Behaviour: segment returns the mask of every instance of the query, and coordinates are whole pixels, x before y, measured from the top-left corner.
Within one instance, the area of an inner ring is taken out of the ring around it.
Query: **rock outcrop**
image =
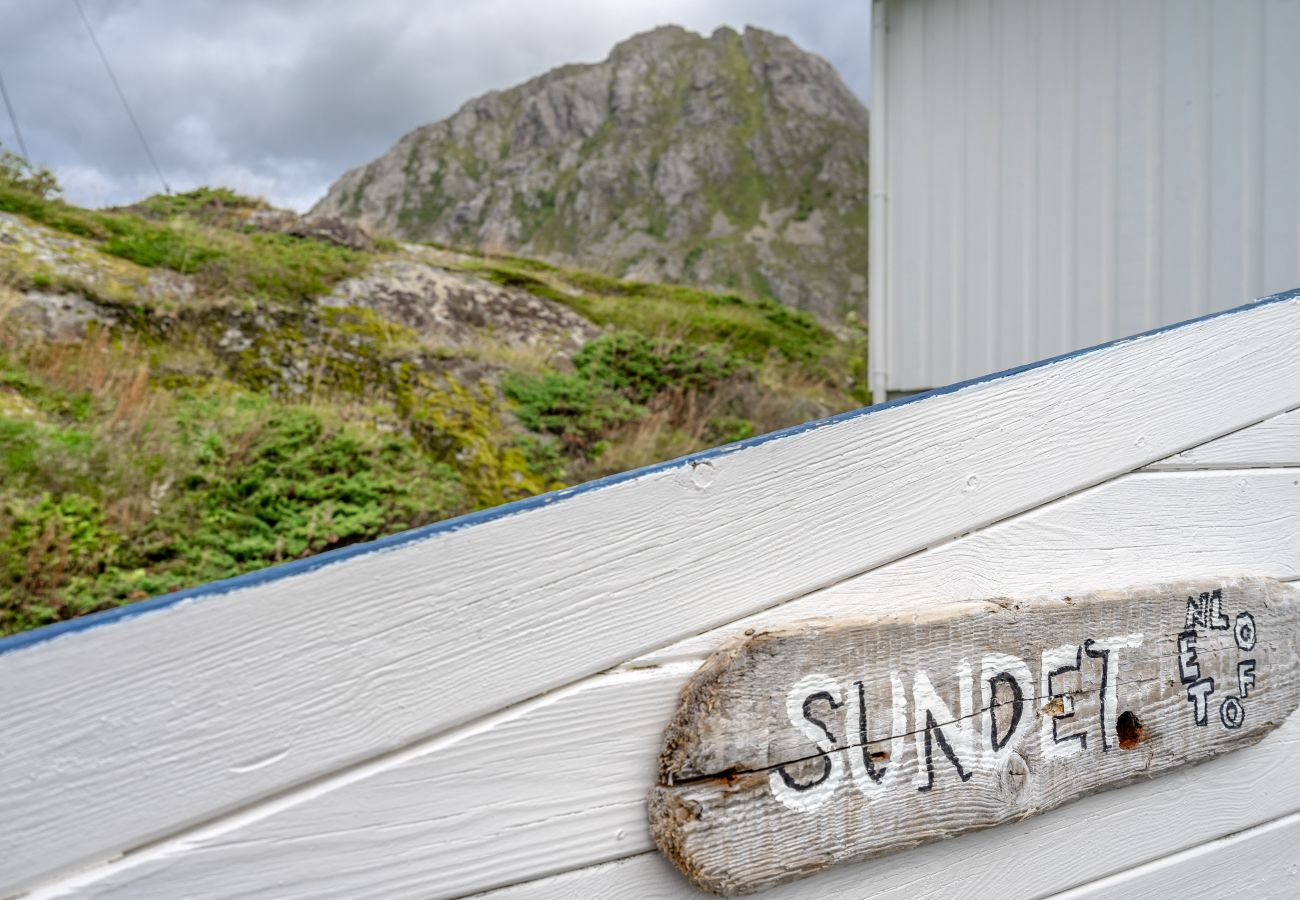
[[[283,230],[288,234],[298,237],[320,240],[345,248],[363,251],[373,251],[375,247],[370,237],[363,228],[355,223],[336,216],[317,215],[300,217]]]
[[[344,281],[320,301],[323,306],[372,309],[385,320],[408,327],[432,346],[466,348],[490,346],[536,349],[548,355],[569,356],[601,333],[594,325],[566,307],[523,290],[506,288],[468,274],[409,259],[381,261],[363,276]]]
[[[686,282],[780,301],[832,320],[850,311],[865,314],[868,198],[866,110],[825,61],[798,48],[789,39],[753,28],[740,33],[723,27],[707,38],[671,25],[628,39],[599,64],[563,66],[517,87],[471,100],[450,118],[411,131],[383,156],[340,177],[312,215],[342,216],[396,237],[525,254],[641,280]]]

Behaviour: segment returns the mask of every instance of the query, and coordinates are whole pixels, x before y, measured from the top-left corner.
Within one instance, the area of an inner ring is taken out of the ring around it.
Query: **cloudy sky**
[[[601,60],[619,40],[661,24],[676,23],[706,34],[723,24],[738,28],[750,24],[789,35],[801,46],[831,60],[850,87],[865,97],[868,88],[870,0],[330,0],[80,0],[173,190],[218,183],[267,197],[276,203],[305,210],[341,172],[377,156],[406,131],[454,112],[464,101],[491,89],[508,87],[562,63]],[[161,189],[71,0],[0,0],[0,69],[33,161],[55,170],[69,200],[89,206],[129,202]],[[17,144],[9,118],[0,109],[0,143],[15,150]]]

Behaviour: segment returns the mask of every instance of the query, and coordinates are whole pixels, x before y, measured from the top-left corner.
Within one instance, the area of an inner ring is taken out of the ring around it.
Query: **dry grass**
[[[650,406],[650,413],[639,421],[624,428],[597,462],[597,475],[610,474],[656,463],[705,449],[718,442],[712,424],[720,417],[731,415],[738,409],[744,409],[755,391],[754,383],[746,379],[731,379],[714,390],[702,394],[695,390],[669,389],[656,396]]]
[[[86,396],[90,408],[84,427],[92,434],[99,457],[95,466],[112,475],[111,485],[105,485],[105,517],[112,526],[127,529],[148,520],[157,511],[161,498],[176,475],[171,464],[177,452],[177,433],[173,414],[174,402],[169,393],[153,385],[147,351],[133,337],[114,341],[106,331],[99,331],[78,342],[36,344],[25,353],[24,361],[29,371],[45,383],[69,394]]]
[[[12,350],[17,342],[18,333],[12,317],[23,301],[22,295],[3,279],[3,273],[0,273],[0,349]]]
[[[564,370],[566,361],[554,346],[542,343],[519,345],[512,345],[493,341],[485,337],[477,337],[468,342],[454,346],[425,344],[427,348],[439,353],[444,353],[457,358],[472,359],[495,367],[532,374],[539,374],[546,371]]]
[[[823,379],[799,376],[786,370],[776,378],[766,371],[755,378],[738,377],[727,380],[712,391],[701,393],[694,390],[667,390],[655,397],[651,404],[649,415],[619,431],[606,450],[583,477],[597,477],[644,466],[707,449],[730,439],[717,431],[716,422],[727,417],[746,420],[752,424],[752,435],[759,435],[797,425],[851,408],[851,402],[842,391]]]
[[[97,408],[109,410],[103,427],[128,440],[141,437],[145,424],[164,409],[166,394],[152,389],[148,353],[133,336],[115,342],[106,330],[98,330],[83,341],[64,343],[44,343],[33,346],[26,355],[25,361],[31,370],[45,381],[66,391],[87,393]]]

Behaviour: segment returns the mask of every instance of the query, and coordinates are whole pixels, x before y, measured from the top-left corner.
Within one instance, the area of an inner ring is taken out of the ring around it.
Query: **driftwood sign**
[[[743,636],[716,651],[687,685],[667,731],[648,811],[654,836],[662,852],[696,885],[721,895],[753,892],[845,861],[858,860],[1040,813],[1073,799],[1257,742],[1300,704],[1297,658],[1300,591],[1266,578],[1237,578],[1180,583],[1031,602],[1004,599],[951,604],[912,614],[808,624]]]

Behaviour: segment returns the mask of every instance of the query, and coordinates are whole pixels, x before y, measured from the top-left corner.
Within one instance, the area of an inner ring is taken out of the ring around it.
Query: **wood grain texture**
[[[1300,895],[1300,814],[1294,814],[1172,855],[1055,896],[1054,900],[1159,900],[1166,898],[1239,897],[1254,900],[1291,900]]]
[[[37,644],[0,644],[0,719],[7,724],[0,773],[9,785],[0,830],[0,892],[12,893],[67,868],[101,861],[425,740],[678,639],[772,606],[1295,407],[1300,394],[1300,300],[1288,297],[903,404],[842,418],[721,453],[688,460],[483,518],[470,527],[444,526],[416,539],[234,587],[217,585],[186,600]]]
[[[665,734],[658,784],[649,795],[651,830],[661,851],[696,885],[722,895],[749,893],[846,863],[1034,815],[1082,796],[1258,742],[1300,704],[1300,591],[1269,579],[1237,578],[1173,583],[1048,600],[939,602],[915,614],[818,621],[742,636],[716,651],[682,691],[679,707]]]
[[[1300,579],[1300,475],[1300,468],[1233,472],[1136,473],[1072,495],[955,540],[942,543],[833,586],[653,651],[630,662],[628,666],[657,665],[676,660],[703,659],[730,637],[749,629],[764,630],[815,616],[853,616],[915,609],[930,603],[940,591],[953,598],[1063,594],[1187,577],[1252,572],[1283,580]]]
[[[1300,465],[1300,409],[1287,412],[1200,446],[1179,453],[1147,466],[1152,470],[1175,470],[1227,468],[1278,467]]]
[[[1117,790],[1095,794],[1022,823],[967,834],[902,853],[827,869],[813,878],[780,885],[760,895],[766,900],[949,900],[955,896],[975,900],[1030,900],[1102,879],[1286,816],[1300,806],[1300,774],[1293,762],[1300,749],[1300,717],[1293,716],[1276,731],[1253,747]],[[661,854],[651,853],[475,895],[487,900],[564,900],[571,897],[599,897],[614,900],[682,900],[707,896],[684,879]],[[1195,892],[1154,896],[1207,896]]]
[[[370,767],[176,839],[85,874],[72,895],[165,898],[185,893],[187,885],[204,884],[210,896],[300,898],[331,894],[333,883],[357,896],[371,878],[382,882],[385,897],[437,896],[430,883],[490,888],[653,848],[645,820],[644,789],[655,780],[655,753],[680,688],[710,650],[745,625],[723,627],[683,662],[634,671],[635,679],[597,676]],[[1108,581],[1231,571],[1260,571],[1278,577],[1300,576],[1300,545],[1281,524],[1300,516],[1300,472],[1254,471],[1243,473],[1131,475],[905,559],[765,614],[764,627],[774,627],[812,614],[847,615],[923,608],[942,591],[970,592],[960,596],[1029,595],[1054,591],[1086,590]],[[349,840],[362,826],[388,821],[405,825],[368,831],[382,840]],[[566,777],[544,777],[548,760],[559,760]],[[427,851],[445,841],[457,846],[455,858]],[[584,752],[591,735],[599,735],[599,759]],[[1171,526],[1185,522],[1202,523],[1194,531]],[[355,827],[331,829],[324,824],[347,821]]]
[[[443,898],[620,857],[650,846],[645,830],[644,786],[654,780],[653,744],[676,703],[676,692],[695,666],[680,666],[611,674],[513,709],[447,741],[435,741],[334,784],[325,784],[292,802],[264,808],[169,844],[139,853],[105,869],[85,873],[41,896],[99,896],[162,900],[191,894],[199,884],[205,897],[332,898]]]

